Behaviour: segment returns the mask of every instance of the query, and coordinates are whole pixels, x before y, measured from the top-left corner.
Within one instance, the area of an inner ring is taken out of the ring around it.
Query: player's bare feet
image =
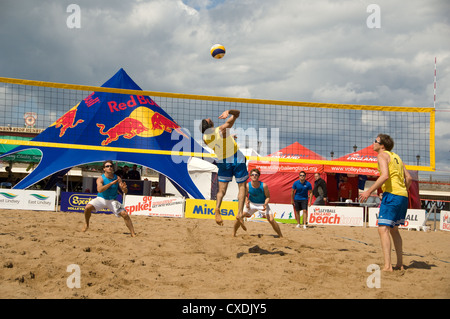
[[[223,226],[223,221],[219,211],[215,211],[215,218],[216,222],[218,225]]]
[[[387,265],[389,266],[385,266],[382,270],[382,271],[387,272],[393,272],[393,269],[391,265]]]
[[[238,217],[236,218],[240,223],[240,225],[244,231],[247,231],[247,229],[245,225],[244,224],[243,218],[242,217]]]
[[[90,227],[86,224],[85,224],[81,231],[84,232],[86,232],[89,228]]]

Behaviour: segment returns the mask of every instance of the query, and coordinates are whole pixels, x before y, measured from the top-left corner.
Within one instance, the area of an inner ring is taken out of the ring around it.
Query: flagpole
[[[436,106],[436,69],[437,59],[435,56],[435,63],[434,78],[434,109]]]

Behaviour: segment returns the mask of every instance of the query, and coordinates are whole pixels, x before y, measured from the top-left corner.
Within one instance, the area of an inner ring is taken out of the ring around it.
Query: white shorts
[[[247,205],[244,204],[244,208],[243,212],[245,217],[250,217],[254,214],[258,214],[254,217],[260,218],[264,217],[264,214],[267,219],[271,214],[272,216],[272,212],[269,205],[266,206],[266,210],[262,210],[264,209],[264,204],[262,204],[254,203],[250,202],[250,209],[247,209]]]
[[[96,198],[92,200],[87,204],[91,204],[95,209],[98,212],[103,209],[106,208],[114,213],[115,216],[119,217],[119,213],[122,211],[126,211],[125,209],[119,201],[115,200],[107,200],[101,197],[96,197]]]

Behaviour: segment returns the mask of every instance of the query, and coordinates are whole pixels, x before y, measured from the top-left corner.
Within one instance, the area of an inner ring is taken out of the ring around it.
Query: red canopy
[[[377,168],[369,167],[350,166],[336,165],[324,165],[324,171],[328,173],[338,173],[359,175],[374,176],[379,176],[379,172]],[[351,153],[336,159],[334,161],[350,162],[357,163],[377,163],[377,153],[373,150],[373,146],[371,145],[361,150]],[[409,195],[409,208],[419,209],[421,208],[418,183],[417,171],[410,171],[411,176],[412,174],[413,180],[411,186],[408,193]]]
[[[356,163],[366,163],[377,164],[377,153],[373,149],[372,145],[371,145],[363,149],[346,155],[336,159],[333,161],[338,161]],[[377,168],[369,167],[347,166],[337,164],[335,165],[324,165],[324,171],[328,173],[338,173],[360,175],[379,176],[379,172]]]
[[[310,164],[276,161],[272,162],[266,161],[250,161],[248,165],[248,170],[256,168],[260,170],[261,173],[260,180],[268,185],[271,198],[270,202],[275,203],[280,203],[291,204],[291,192],[293,183],[299,178],[299,172],[304,171],[311,174],[307,174],[307,180],[314,186],[314,178],[313,173],[323,173],[323,165],[319,164]],[[297,142],[294,143],[274,153],[267,156],[272,158],[289,159],[322,160],[326,160],[324,157],[310,150]],[[323,179],[326,180],[326,174],[321,174]]]

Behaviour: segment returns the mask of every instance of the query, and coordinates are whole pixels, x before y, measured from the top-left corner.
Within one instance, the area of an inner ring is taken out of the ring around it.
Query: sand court
[[[368,278],[375,273],[366,271],[370,265],[382,265],[383,261],[377,228],[335,226],[316,226],[304,230],[288,224],[280,224],[284,238],[278,238],[269,224],[264,222],[246,222],[248,232],[240,231],[236,238],[232,237],[233,221],[224,221],[224,227],[217,226],[214,220],[131,216],[138,237],[132,238],[122,220],[111,215],[92,214],[90,229],[85,233],[80,231],[84,222],[84,214],[76,213],[0,210],[0,298],[144,298],[159,299],[204,298],[208,299],[251,298],[292,299],[327,298],[450,298],[450,260],[449,233],[441,231],[434,232],[400,231],[404,241],[404,262],[406,270],[380,274],[380,288],[368,288]],[[71,264],[79,268],[79,288],[74,287],[73,271],[67,269]]]

